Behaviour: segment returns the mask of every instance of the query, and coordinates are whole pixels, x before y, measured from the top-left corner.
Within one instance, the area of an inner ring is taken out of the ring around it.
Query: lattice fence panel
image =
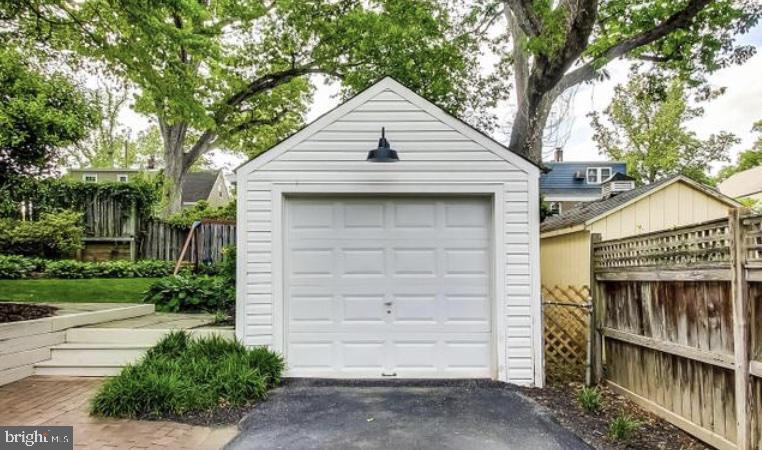
[[[622,239],[605,241],[595,245],[594,266],[596,272],[608,272],[622,270],[663,268],[678,269],[697,267],[725,267],[729,262],[730,255],[728,221],[725,218],[690,226],[639,235]]]
[[[570,286],[564,287],[556,286],[550,287],[542,286],[544,319],[546,374],[549,381],[569,381],[573,380],[582,381],[584,377],[587,354],[587,341],[589,329],[590,293],[588,286]]]

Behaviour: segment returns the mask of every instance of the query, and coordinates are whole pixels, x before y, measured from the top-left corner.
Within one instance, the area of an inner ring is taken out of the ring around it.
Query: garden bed
[[[0,323],[17,322],[19,321],[32,320],[53,316],[57,308],[51,306],[34,304],[12,303],[0,303]]]
[[[712,449],[707,445],[660,418],[643,410],[634,403],[604,387],[600,388],[602,399],[600,410],[594,413],[586,412],[580,405],[578,394],[582,386],[579,382],[568,384],[554,384],[542,389],[530,388],[523,389],[523,393],[548,409],[550,413],[561,425],[570,430],[596,449],[615,449],[620,450],[629,449],[676,449],[687,450]],[[639,422],[639,426],[627,440],[616,440],[609,435],[609,425],[614,418],[623,414],[629,415]]]
[[[263,347],[248,349],[237,341],[215,335],[192,338],[189,333],[178,331],[167,335],[136,364],[125,367],[119,375],[106,381],[92,401],[91,414],[99,416],[152,420],[169,420],[198,425],[235,424],[257,402],[265,399],[269,390],[280,383],[284,363],[281,357]]]

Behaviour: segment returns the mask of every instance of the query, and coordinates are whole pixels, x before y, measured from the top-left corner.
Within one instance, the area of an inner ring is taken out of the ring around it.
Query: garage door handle
[[[390,306],[394,303],[390,301],[388,302],[384,302],[384,305],[386,306]]]
[[[391,372],[393,373],[381,373],[382,377],[395,377],[397,376],[396,372]]]

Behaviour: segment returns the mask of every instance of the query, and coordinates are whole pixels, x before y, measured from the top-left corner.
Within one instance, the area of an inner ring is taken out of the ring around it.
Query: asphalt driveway
[[[517,389],[505,384],[486,381],[460,381],[432,383],[421,382],[360,384],[310,381],[292,381],[272,392],[270,399],[257,406],[240,424],[241,434],[227,445],[227,449],[515,449],[543,450],[548,449],[590,449],[579,438],[562,428],[545,415],[534,402],[521,395]]]

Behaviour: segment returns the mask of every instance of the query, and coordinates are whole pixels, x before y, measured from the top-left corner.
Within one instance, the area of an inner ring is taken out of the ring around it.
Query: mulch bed
[[[254,403],[236,407],[221,407],[212,411],[202,412],[192,412],[178,416],[172,415],[160,418],[160,420],[167,420],[197,426],[216,426],[237,424],[245,416],[249,413],[254,406]],[[145,420],[156,420],[151,418],[142,418]]]
[[[594,414],[588,413],[581,408],[576,396],[583,385],[579,383],[562,384],[558,383],[542,389],[525,388],[521,391],[549,410],[550,414],[563,426],[573,432],[590,445],[597,449],[666,449],[685,450],[712,449],[710,447],[674,426],[652,414],[645,411],[632,402],[604,387],[600,388],[603,394],[602,409]],[[618,441],[608,436],[608,428],[610,421],[623,413],[629,414],[638,420],[641,425],[627,441]]]
[[[0,302],[0,323],[13,322],[38,319],[53,316],[57,308],[46,305],[35,304],[13,303]]]

